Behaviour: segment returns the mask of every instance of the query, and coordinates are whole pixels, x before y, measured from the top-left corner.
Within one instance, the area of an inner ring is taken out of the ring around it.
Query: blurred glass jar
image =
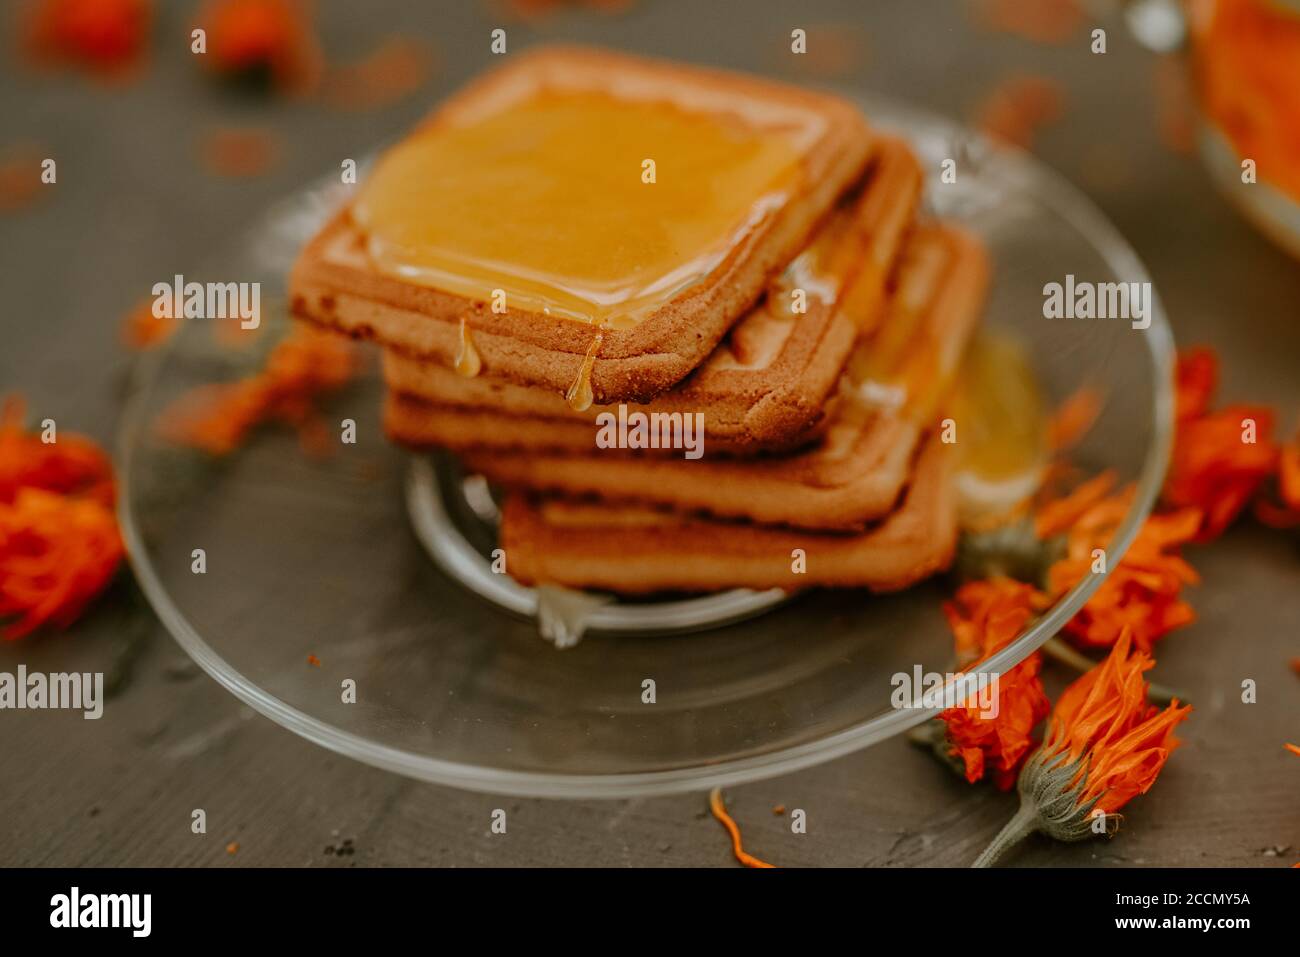
[[[1300,258],[1300,0],[1121,0],[1129,29],[1142,44],[1162,54],[1187,47],[1199,122],[1197,137],[1199,152],[1215,181],[1232,203],[1278,244]]]
[[[1300,258],[1300,4],[1294,0],[1191,0],[1187,7],[1193,80],[1202,123],[1198,138],[1201,155],[1225,194],[1246,216],[1291,253]]]

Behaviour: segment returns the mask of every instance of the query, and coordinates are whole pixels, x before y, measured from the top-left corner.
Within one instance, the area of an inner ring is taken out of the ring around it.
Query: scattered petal
[[[178,327],[178,321],[171,317],[155,315],[153,299],[146,299],[133,308],[123,319],[121,329],[122,338],[128,347],[138,351],[145,351],[155,348],[168,340]]]
[[[406,37],[394,36],[384,41],[369,54],[356,62],[333,67],[326,74],[323,92],[326,101],[339,109],[374,109],[386,106],[397,101],[418,89],[432,72],[434,56],[426,45]]]
[[[32,143],[22,143],[6,148],[0,155],[0,213],[9,213],[32,206],[43,195],[43,188],[47,185],[42,182],[42,161],[48,154]]]
[[[1099,416],[1103,402],[1101,393],[1092,387],[1082,386],[1060,404],[1052,414],[1048,423],[1048,445],[1053,452],[1060,452],[1072,448],[1089,432]]]
[[[1161,499],[1169,507],[1194,507],[1201,512],[1202,522],[1195,539],[1202,543],[1218,537],[1245,509],[1277,467],[1279,450],[1272,437],[1275,416],[1269,408],[1237,404],[1212,412],[1209,407],[1218,381],[1217,358],[1203,347],[1180,357],[1176,377],[1178,419],[1174,447]]]
[[[256,426],[273,419],[312,430],[315,398],[344,386],[355,373],[356,357],[350,342],[336,334],[298,325],[272,351],[262,371],[235,382],[203,386],[181,397],[174,405],[165,410],[158,423],[159,433],[167,440],[201,450],[213,456],[223,456],[238,449]]]
[[[1015,35],[1035,42],[1047,44],[1065,44],[1082,24],[1082,11],[1077,0],[1035,0],[1031,4],[1020,0],[981,0],[977,8],[980,19],[987,28]]]
[[[273,166],[280,153],[279,141],[270,131],[257,128],[221,128],[204,133],[199,142],[199,150],[202,161],[209,172],[223,177],[242,178],[256,177],[265,173]]]
[[[1178,547],[1192,540],[1201,524],[1201,515],[1195,508],[1149,515],[1117,566],[1113,567],[1081,610],[1062,631],[1084,647],[1111,647],[1121,632],[1127,630],[1138,648],[1148,652],[1156,640],[1195,619],[1194,610],[1181,596],[1182,587],[1200,581],[1194,569],[1182,558]],[[1105,551],[1132,505],[1133,487],[1101,501],[1080,516],[1068,535],[1066,556],[1053,564],[1047,574],[1047,592],[1056,600],[1087,576],[1098,572],[1098,561],[1105,562]]]
[[[733,853],[737,861],[747,867],[754,868],[772,868],[773,866],[743,851],[739,827],[726,811],[720,788],[714,788],[711,792],[709,798],[710,809],[713,815],[724,827],[730,836],[732,843]]]
[[[198,14],[197,25],[205,30],[207,39],[206,65],[222,77],[269,84],[276,90],[289,93],[305,93],[315,88],[320,81],[322,57],[306,5],[298,0],[209,0]]]
[[[134,71],[143,61],[153,20],[152,0],[37,0],[29,5],[26,27],[26,48],[30,56],[38,62],[82,68],[104,77],[121,77]]]
[[[1037,130],[1060,119],[1064,111],[1065,95],[1060,83],[1046,77],[1033,75],[1017,75],[1004,80],[986,97],[977,110],[976,125],[987,134],[1025,149],[1031,149]]]

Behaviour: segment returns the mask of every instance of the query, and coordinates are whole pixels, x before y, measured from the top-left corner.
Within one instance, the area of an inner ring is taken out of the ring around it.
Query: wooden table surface
[[[560,13],[535,25],[503,20],[485,4],[321,1],[318,5],[326,50],[356,57],[393,32],[424,38],[437,50],[437,69],[418,93],[379,111],[343,113],[310,103],[247,104],[210,87],[188,60],[188,3],[165,4],[148,75],[119,89],[67,76],[32,76],[7,59],[0,91],[0,147],[31,141],[58,158],[59,183],[29,209],[0,217],[0,272],[4,283],[0,386],[27,394],[37,415],[112,442],[129,357],[118,342],[119,317],[159,279],[198,261],[277,197],[409,126],[436,99],[486,65],[488,30],[505,22],[513,49],[546,39],[574,39],[783,76],[796,76],[786,51],[791,28],[803,26],[828,52],[812,64],[842,82],[885,93],[956,118],[969,118],[994,82],[1015,72],[1045,73],[1064,84],[1066,120],[1042,132],[1035,152],[1086,190],[1132,242],[1152,272],[1181,342],[1212,342],[1225,358],[1224,397],[1272,403],[1291,429],[1300,403],[1300,269],[1232,213],[1195,160],[1167,149],[1158,137],[1157,62],[1108,21],[1108,53],[1091,55],[1082,29],[1068,46],[1046,46],[983,30],[969,5],[897,0],[873,3],[696,3],[642,0],[624,15]],[[732,865],[727,843],[701,795],[607,802],[520,800],[465,793],[408,780],[336,756],[251,712],[194,667],[156,624],[127,686],[97,723],[68,712],[0,712],[0,865]],[[1198,707],[1155,790],[1129,805],[1120,837],[1070,846],[1032,839],[1015,860],[1024,865],[1289,865],[1300,859],[1300,763],[1280,746],[1300,737],[1300,685],[1287,663],[1300,653],[1300,551],[1296,540],[1246,524],[1190,556],[1205,580],[1191,595],[1200,619],[1161,646],[1160,679],[1186,690]],[[734,789],[728,799],[753,851],[777,863],[797,865],[967,865],[1013,812],[1016,797],[967,784],[900,739],[810,770]],[[119,612],[109,602],[67,634],[0,646],[0,669],[107,670],[123,638]],[[213,178],[199,164],[196,140],[213,125],[264,123],[278,132],[284,153],[268,175],[241,181]],[[770,809],[779,804],[807,811],[808,833],[797,834]],[[490,834],[490,813],[499,806],[509,811],[508,835]],[[207,810],[208,834],[191,834],[190,810]],[[1258,704],[1240,704],[1241,682],[1258,682]],[[347,840],[355,854],[327,853]]]

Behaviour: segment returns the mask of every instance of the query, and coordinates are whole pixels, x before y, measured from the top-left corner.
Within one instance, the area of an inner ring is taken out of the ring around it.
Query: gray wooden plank
[[[250,713],[205,675],[177,678],[180,651],[159,631],[138,660],[132,682],[99,723],[53,713],[0,713],[0,747],[8,771],[0,781],[0,865],[492,865],[730,865],[726,836],[706,812],[704,795],[617,802],[560,802],[499,798],[419,784],[335,756]],[[382,111],[347,116],[285,103],[257,111],[215,93],[189,70],[184,51],[160,47],[150,79],[121,91],[103,91],[71,78],[32,79],[6,60],[0,92],[3,140],[48,143],[61,158],[59,193],[43,204],[0,220],[0,252],[6,296],[0,310],[0,383],[27,393],[40,413],[109,441],[126,362],[117,344],[117,319],[155,279],[199,261],[276,197],[408,126],[434,98],[483,66],[492,17],[476,4],[408,5],[386,0],[365,5],[321,3],[326,44],[356,54],[390,28],[426,37],[439,49],[441,70],[419,95]],[[979,32],[960,9],[946,3],[800,3],[709,4],[644,0],[626,17],[559,16],[543,29],[511,25],[513,42],[565,36],[749,69],[786,72],[778,51],[793,21],[862,23],[866,57],[848,80],[962,118],[994,79],[1012,70],[1038,70],[1061,78],[1068,89],[1070,122],[1042,133],[1039,154],[1088,190],[1146,258],[1182,341],[1212,340],[1225,355],[1225,395],[1300,410],[1299,269],[1236,218],[1192,159],[1169,155],[1156,140],[1150,61],[1111,23],[1111,53],[1095,58],[1079,45],[1047,48]],[[1300,556],[1293,538],[1243,528],[1192,557],[1206,579],[1191,597],[1202,619],[1160,646],[1159,678],[1186,689],[1198,708],[1156,789],[1129,806],[1120,838],[1067,847],[1033,839],[1014,860],[1025,865],[1288,865],[1300,858],[1300,764],[1279,745],[1300,736],[1300,685],[1286,663],[1300,652]],[[782,865],[967,865],[1013,811],[1015,797],[967,785],[900,740],[807,771],[735,789],[727,797],[752,852]],[[213,181],[196,166],[194,139],[208,124],[242,121],[273,123],[287,147],[283,163],[262,179]],[[70,634],[0,648],[0,665],[105,667],[120,634],[110,615],[96,613]],[[798,836],[770,809],[777,804],[808,811],[809,832]],[[1246,677],[1259,681],[1259,704],[1241,705],[1238,688]],[[488,816],[498,806],[508,811],[507,835],[491,835]],[[197,806],[208,811],[208,834],[192,835],[189,814]],[[1109,177],[1096,175],[1098,149],[1120,158]],[[325,853],[350,839],[355,854]]]

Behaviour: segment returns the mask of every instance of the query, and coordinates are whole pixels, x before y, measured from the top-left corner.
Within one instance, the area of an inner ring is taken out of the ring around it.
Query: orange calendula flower
[[[38,435],[23,430],[23,401],[11,396],[0,405],[0,638],[18,639],[43,626],[67,627],[111,581],[124,554],[113,510],[114,484],[110,460],[96,445],[84,437],[54,432]]]
[[[1194,620],[1194,610],[1181,596],[1182,587],[1199,582],[1199,576],[1177,551],[1180,546],[1193,539],[1201,527],[1201,515],[1195,508],[1148,516],[1123,557],[1076,616],[1062,630],[1077,643],[1089,647],[1109,647],[1126,628],[1139,648],[1149,652],[1154,642],[1171,631]],[[1104,551],[1130,509],[1135,490],[1132,486],[1114,495],[1107,494],[1115,478],[1107,473],[1085,483],[1068,496],[1041,509],[1036,526],[1043,537],[1066,533],[1066,554],[1047,569],[1047,593],[1055,600],[1089,575],[1100,573],[1106,560]]]
[[[153,7],[151,0],[39,0],[31,4],[28,26],[28,47],[37,58],[82,66],[101,73],[117,73],[136,65],[144,51],[152,21]]]
[[[0,623],[0,638],[18,639],[43,626],[68,627],[110,583],[124,554],[113,511],[93,498],[72,497],[29,487],[21,489],[11,502],[0,503]]]
[[[939,717],[947,726],[946,739],[949,754],[962,762],[967,781],[973,784],[989,774],[998,790],[1009,790],[1015,783],[1021,764],[1034,745],[1033,730],[1050,711],[1050,702],[1045,693],[1040,679],[1041,657],[1035,653],[1005,674],[998,676],[996,714],[988,716],[976,702],[945,710]]]
[[[207,63],[217,72],[226,76],[270,81],[279,89],[292,92],[304,92],[315,86],[321,76],[321,57],[306,5],[300,0],[209,0],[200,13],[197,24],[207,32]]]
[[[1136,796],[1149,790],[1177,742],[1172,730],[1190,714],[1191,705],[1179,707],[1177,700],[1161,711],[1148,703],[1144,673],[1154,667],[1154,660],[1144,650],[1133,648],[1127,631],[1117,640],[1108,657],[1069,686],[1056,704],[1040,760],[1048,767],[1077,766],[1069,785],[1078,789],[1078,801],[1103,810],[1107,815],[1115,813]]]
[[[1171,506],[1193,506],[1200,509],[1204,517],[1197,540],[1203,542],[1217,538],[1237,517],[1250,502],[1262,484],[1275,470],[1279,450],[1270,437],[1274,423],[1273,411],[1264,407],[1234,404],[1217,412],[1189,418],[1179,422],[1170,468],[1163,491],[1163,500]]]
[[[974,783],[990,773],[996,786],[1005,791],[1014,784],[1019,766],[1034,744],[1032,732],[1051,708],[1039,677],[1041,658],[1037,651],[1007,673],[998,676],[996,713],[991,714],[976,701],[946,710],[938,716],[946,725],[945,743],[948,755],[961,761],[967,781]],[[958,591],[953,601],[944,603],[944,610],[955,636],[958,660],[972,662],[968,669],[1012,641],[1047,604],[1046,597],[1032,586],[1005,577],[966,583]]]
[[[1231,2],[1190,4],[1193,62],[1201,112],[1207,121],[1230,141],[1237,157],[1254,159],[1260,178],[1300,200],[1300,153],[1297,149],[1296,132],[1300,127],[1300,84],[1296,84],[1296,64],[1300,62],[1300,26],[1292,4],[1263,0],[1235,0]]]
[[[1262,497],[1255,503],[1255,515],[1262,523],[1275,528],[1300,528],[1300,434],[1282,447],[1279,453],[1273,495]]]
[[[25,406],[20,397],[8,396],[0,405],[0,503],[12,502],[22,488],[36,488],[60,494],[90,498],[111,509],[115,497],[111,461],[95,443],[79,435],[53,433],[48,442],[39,435],[27,432],[23,426]]]
[[[1058,701],[1051,717],[1047,739],[1028,761],[1019,779],[1021,809],[975,864],[988,867],[1011,846],[1037,830],[1061,841],[1077,841],[1098,833],[1113,833],[1118,824],[1117,812],[1134,797],[1149,791],[1178,742],[1172,732],[1193,710],[1174,701],[1163,711],[1149,704],[1143,674],[1155,664],[1148,654],[1134,647],[1126,631],[1116,641],[1108,657],[1069,686]]]
[[[962,665],[987,657],[1003,647],[1018,635],[1027,623],[1050,604],[1046,596],[1032,585],[1006,577],[995,577],[989,579],[967,582],[959,588],[953,599],[943,604],[943,611],[954,634],[957,657]]]
[[[314,427],[315,398],[342,387],[354,375],[356,360],[351,343],[336,334],[299,326],[274,347],[262,372],[235,382],[202,387],[185,396],[163,414],[158,427],[164,438],[220,457],[239,448],[253,429],[264,422],[278,420],[297,426],[311,449],[319,445],[319,430]]]
[[[1271,438],[1275,417],[1270,409],[1249,405],[1231,405],[1214,412],[1209,407],[1218,382],[1218,360],[1210,350],[1201,347],[1180,356],[1176,378],[1178,419],[1174,447],[1162,497],[1167,506],[1200,508],[1203,521],[1195,540],[1202,542],[1217,538],[1247,506],[1263,482],[1274,472],[1279,450]]]

